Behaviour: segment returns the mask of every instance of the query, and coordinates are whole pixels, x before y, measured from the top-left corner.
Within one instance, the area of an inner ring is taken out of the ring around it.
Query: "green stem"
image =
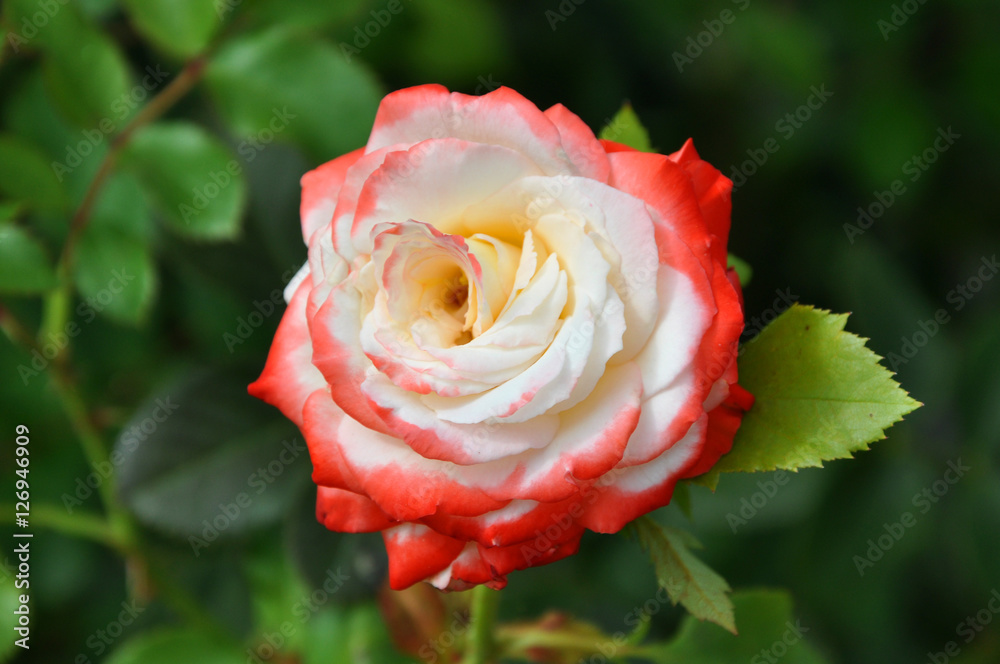
[[[88,224],[99,194],[110,175],[114,172],[117,160],[133,134],[142,127],[156,120],[188,93],[200,79],[206,64],[205,56],[200,56],[189,61],[178,76],[153,98],[111,142],[109,150],[103,159],[80,204],[70,220],[68,234],[57,264],[57,277],[60,285],[46,297],[44,317],[38,337],[44,340],[46,335],[62,332],[69,317],[73,289],[72,282],[75,249]],[[59,362],[64,355],[61,351],[54,361]]]
[[[222,638],[232,641],[232,635],[191,596],[170,578],[162,566],[154,560],[154,555],[131,529],[130,523],[127,529],[116,528],[112,523],[96,514],[80,512],[71,515],[58,506],[45,504],[31,507],[29,520],[31,526],[56,531],[67,535],[88,539],[107,546],[125,557],[141,561],[164,601],[179,616],[197,628],[206,628]],[[15,510],[12,504],[0,504],[0,521],[13,523]]]
[[[14,317],[6,307],[0,304],[0,329],[15,345],[19,345],[30,351],[39,349],[34,339],[28,329]]]
[[[605,654],[609,649],[613,649],[617,657],[641,657],[656,652],[651,646],[639,645],[627,640],[622,643],[616,642],[612,637],[604,635],[596,636],[589,636],[581,634],[515,626],[498,630],[497,641],[502,644],[503,651],[511,656],[526,656],[529,650],[542,649],[564,652],[582,653],[584,657],[591,655]]]
[[[102,438],[93,425],[86,407],[65,367],[59,363],[52,366],[52,383],[55,387],[73,429],[80,441],[84,453],[91,468],[96,469],[108,463],[108,454]],[[114,514],[116,507],[113,484],[113,476],[109,476],[97,487],[104,505],[109,514]]]
[[[122,552],[127,551],[128,545],[115,531],[107,521],[98,515],[90,513],[78,513],[71,515],[58,506],[46,504],[40,505],[36,504],[31,507],[29,520],[30,526],[57,531],[67,535],[89,539]],[[4,515],[4,521],[8,520],[7,515],[13,522],[14,506],[6,503],[0,509]]]
[[[486,664],[492,661],[495,649],[494,630],[500,593],[484,585],[481,585],[472,590],[472,601],[470,609],[470,629],[462,664]]]
[[[69,319],[73,288],[72,275],[75,249],[88,224],[99,194],[115,168],[118,159],[134,132],[160,117],[191,90],[201,77],[207,61],[203,55],[189,61],[179,75],[151,100],[111,142],[110,147],[70,221],[67,237],[57,264],[58,287],[46,296],[42,323],[36,339],[0,306],[0,329],[14,341],[30,350],[35,349],[51,334],[62,333]],[[37,507],[30,513],[33,524],[101,542],[118,551],[129,561],[138,561],[153,580],[164,600],[179,615],[198,627],[207,628],[230,641],[234,640],[228,631],[189,594],[171,579],[165,568],[156,561],[153,552],[146,546],[128,513],[116,502],[113,474],[100,483],[99,490],[107,515],[106,519],[90,514],[70,515],[52,506]],[[52,359],[51,378],[91,468],[108,463],[108,452],[102,437],[91,421],[88,410],[72,376],[65,352]]]
[[[151,100],[111,142],[110,148],[99,167],[98,171],[88,188],[80,205],[70,222],[69,234],[60,257],[59,270],[61,277],[68,277],[72,267],[73,255],[76,244],[88,224],[96,199],[106,180],[113,172],[118,157],[135,131],[159,118],[190,91],[200,78],[206,65],[205,57],[196,57],[187,63],[179,75]]]

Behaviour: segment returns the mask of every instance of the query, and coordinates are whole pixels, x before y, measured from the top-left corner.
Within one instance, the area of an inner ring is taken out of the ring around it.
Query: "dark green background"
[[[851,315],[848,326],[889,362],[903,386],[925,405],[859,458],[796,474],[735,534],[726,519],[771,476],[724,477],[716,494],[693,488],[694,531],[706,546],[703,557],[736,587],[772,586],[790,589],[810,641],[833,662],[919,662],[956,640],[964,663],[999,661],[1000,635],[995,621],[967,644],[956,626],[984,608],[1000,584],[1000,282],[990,278],[969,298],[954,294],[1000,251],[997,228],[1000,134],[998,9],[990,2],[726,2],[406,0],[384,27],[374,21],[387,2],[242,0],[218,24],[179,20],[170,42],[157,41],[166,18],[147,23],[112,0],[70,0],[15,54],[8,39],[41,4],[4,1],[0,93],[0,222],[25,228],[52,263],[110,138],[59,184],[47,168],[109,117],[118,132],[137,111],[112,104],[158,66],[173,78],[211,36],[205,77],[123,155],[81,243],[71,310],[82,331],[73,341],[72,363],[95,424],[109,442],[145,418],[157,397],[174,396],[182,408],[151,436],[161,457],[126,457],[117,480],[123,499],[137,513],[162,564],[238,634],[247,635],[262,606],[282,606],[281,570],[298,563],[312,589],[334,559],[353,573],[347,586],[311,625],[330,620],[329,634],[355,633],[357,662],[367,640],[381,640],[365,600],[382,575],[379,537],[329,535],[312,523],[308,462],[299,456],[210,549],[194,559],[183,535],[247,487],[245,479],[295,435],[275,411],[243,399],[241,387],[262,365],[280,314],[271,313],[243,344],[226,337],[305,260],[298,223],[298,179],[303,172],[365,142],[379,97],[389,90],[432,81],[471,94],[507,84],[543,107],[562,102],[597,130],[629,99],[660,151],[670,152],[692,136],[702,156],[728,175],[773,137],[778,147],[734,195],[730,249],[755,268],[745,295],[748,320],[769,311],[780,294]],[[98,544],[38,528],[32,546],[33,648],[17,662],[71,662],[79,654],[101,662],[87,638],[113,621],[130,592],[121,558]],[[620,537],[587,536],[579,556],[511,576],[501,613],[524,620],[559,607],[619,632],[626,614],[655,594],[653,574],[638,547]],[[32,505],[56,505],[90,472],[45,371],[24,383],[17,369],[32,357],[5,339],[0,342],[3,451],[0,475],[13,485],[13,427],[22,422],[32,429]],[[229,184],[194,226],[184,225],[177,205],[208,182],[197,173],[218,171],[236,158],[246,184]],[[853,560],[909,510],[917,521],[862,577]],[[83,305],[124,264],[141,277],[95,318]],[[34,332],[43,318],[38,284],[28,293],[2,293],[2,303]],[[959,459],[971,469],[923,514],[913,498]],[[914,182],[908,163],[949,129],[959,136]],[[157,600],[113,645],[176,619]],[[897,181],[898,196],[862,235],[845,231]],[[815,87],[833,92],[791,135],[782,119],[806,103]],[[260,150],[245,147],[283,106],[296,115]],[[682,612],[667,606],[653,618],[653,634],[670,635]],[[931,337],[920,337],[940,308],[948,321]],[[914,11],[895,31],[884,28],[902,6]],[[671,506],[662,520],[681,525],[686,520]],[[341,44],[364,47],[347,62]],[[12,546],[5,527],[0,548],[9,559]],[[193,139],[177,121],[203,129]],[[79,510],[101,509],[93,495]],[[679,71],[676,53],[694,56]],[[175,475],[148,482],[167,466]],[[728,9],[731,23],[715,22]]]

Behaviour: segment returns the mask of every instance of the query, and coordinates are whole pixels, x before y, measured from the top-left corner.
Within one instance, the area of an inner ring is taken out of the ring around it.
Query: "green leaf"
[[[736,270],[741,286],[745,288],[749,283],[752,277],[753,271],[749,263],[738,257],[730,253],[728,255],[728,267],[733,268]]]
[[[119,322],[137,324],[142,320],[148,311],[156,293],[157,276],[155,263],[145,243],[114,230],[91,226],[84,234],[77,247],[75,261],[75,282],[85,303],[81,305]]]
[[[20,138],[9,135],[0,135],[0,194],[16,201],[22,201],[36,210],[59,212],[64,210],[68,203],[67,198],[44,154],[36,147]]]
[[[731,449],[700,482],[713,488],[720,472],[750,472],[822,466],[824,461],[851,457],[854,452],[867,449],[871,442],[885,438],[884,430],[921,405],[910,397],[892,378],[892,373],[879,364],[880,357],[865,347],[865,340],[844,330],[847,316],[796,304],[768,325],[758,337],[747,343],[739,363],[741,385],[755,396],[756,401],[744,418]]]
[[[599,138],[623,144],[643,152],[656,152],[651,146],[647,130],[641,123],[630,103],[626,102],[599,134]]]
[[[296,35],[289,30],[273,29],[266,32],[234,39],[220,49],[206,70],[206,80],[222,113],[237,134],[248,138],[239,151],[249,159],[274,138],[295,141],[316,159],[330,159],[363,145],[367,138],[382,93],[373,76],[356,62],[350,63],[332,45],[315,38]]]
[[[125,173],[116,173],[109,177],[96,198],[88,227],[88,232],[94,229],[109,230],[149,243],[154,238],[154,227],[151,210],[143,192],[142,186],[135,176]]]
[[[200,53],[208,44],[220,23],[220,9],[223,0],[122,0],[132,20],[140,32],[147,37],[159,48],[168,53],[182,57],[189,57]]]
[[[714,664],[736,662],[752,662],[779,661],[783,664],[823,664],[826,660],[804,639],[811,627],[793,618],[791,598],[785,591],[759,589],[736,592],[732,597],[736,617],[740,625],[739,636],[722,634],[710,626],[691,617],[686,617],[674,638],[666,644],[648,647],[643,653],[653,661],[668,664],[683,662],[687,664]]]
[[[185,237],[201,240],[228,240],[239,236],[247,189],[241,165],[219,141],[196,125],[184,123],[158,123],[144,128],[135,134],[126,150],[126,157],[152,200],[173,230]]]
[[[145,633],[128,641],[118,648],[105,660],[105,664],[175,664],[179,662],[197,662],[201,664],[246,664],[246,654],[238,645],[221,642],[217,639],[196,630],[186,629],[163,629]]]
[[[0,224],[6,224],[14,221],[17,217],[21,210],[21,204],[14,202],[5,202],[0,204]]]
[[[126,60],[114,41],[83,17],[75,3],[60,7],[49,23],[39,30],[39,40],[44,42],[44,74],[47,88],[58,108],[67,119],[93,132],[100,132],[101,137],[115,130],[115,104],[126,98],[129,78]]]
[[[2,224],[0,228],[0,292],[19,294],[31,294],[44,292],[53,288],[58,284],[49,259],[42,245],[21,228],[12,224]]]
[[[629,524],[629,531],[649,554],[653,563],[658,583],[668,594],[673,604],[681,603],[692,615],[700,620],[708,620],[736,634],[733,614],[733,606],[727,594],[731,589],[725,580],[691,553],[690,548],[701,548],[700,544],[690,533],[661,525],[646,515]]]
[[[268,538],[247,557],[245,568],[253,600],[254,634],[259,635],[283,633],[287,640],[284,648],[291,651],[300,651],[304,633],[297,628],[301,623],[303,612],[309,608],[302,600],[309,597],[312,589],[307,589],[280,545],[274,538]]]
[[[24,73],[16,85],[12,85],[3,107],[4,121],[10,131],[39,149],[43,154],[43,161],[65,192],[69,207],[81,201],[107,151],[108,140],[104,138],[96,145],[84,136],[84,132],[68,123],[57,111],[46,88],[41,67],[33,67]],[[54,215],[52,219],[42,218],[46,226],[45,231],[50,237],[62,239],[66,232],[64,215]],[[87,156],[80,154],[81,149]]]
[[[246,394],[247,377],[233,372],[197,372],[157,394],[141,406],[119,434],[112,460],[117,465],[121,500],[145,523],[186,540],[197,555],[217,538],[244,532],[277,522],[287,512],[311,471],[306,445],[293,427],[270,407]]]

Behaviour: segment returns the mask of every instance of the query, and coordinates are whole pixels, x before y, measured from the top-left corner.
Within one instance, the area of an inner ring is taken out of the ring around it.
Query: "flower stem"
[[[462,664],[486,664],[493,661],[495,645],[494,638],[494,626],[496,619],[500,593],[484,585],[479,585],[472,592],[472,601],[470,609],[470,629]]]
[[[191,90],[201,77],[207,60],[202,56],[193,59],[187,63],[179,75],[151,100],[111,142],[109,150],[99,167],[98,171],[88,188],[80,205],[71,219],[69,233],[59,261],[59,276],[64,279],[68,279],[71,268],[75,246],[87,225],[96,199],[106,180],[113,172],[117,158],[135,131],[160,117]]]

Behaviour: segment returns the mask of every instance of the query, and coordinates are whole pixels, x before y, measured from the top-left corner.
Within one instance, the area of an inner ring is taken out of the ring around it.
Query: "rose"
[[[317,516],[330,530],[384,533],[392,587],[399,589],[425,579],[442,588],[503,587],[510,571],[554,561],[575,552],[584,529],[615,533],[632,519],[668,503],[677,480],[706,472],[727,450],[752,397],[736,385],[736,349],[744,321],[738,283],[726,267],[731,181],[698,157],[690,141],[669,158],[598,140],[580,119],[559,104],[543,112],[509,88],[472,98],[430,84],[392,93],[382,101],[367,145],[304,175],[301,214],[309,261],[285,291],[288,304],[262,375],[249,391],[276,406],[299,426],[307,440],[318,488]]]

